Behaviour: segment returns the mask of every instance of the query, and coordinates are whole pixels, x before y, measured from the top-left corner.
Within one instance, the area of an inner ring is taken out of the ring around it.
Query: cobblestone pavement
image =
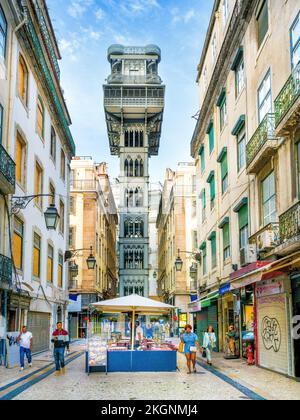
[[[92,374],[88,377],[84,371],[84,356],[81,352],[85,349],[82,345],[73,346],[66,375],[58,377],[53,376],[54,369],[51,360],[51,354],[42,355],[35,359],[33,370],[26,369],[21,375],[16,369],[10,370],[0,369],[0,399],[33,400],[111,400],[232,400],[267,399],[300,399],[300,384],[282,376],[253,367],[248,367],[243,361],[225,361],[219,356],[215,357],[213,370],[199,364],[197,375],[187,375],[187,371],[184,357],[180,355],[178,361],[179,373],[146,373],[124,374]]]

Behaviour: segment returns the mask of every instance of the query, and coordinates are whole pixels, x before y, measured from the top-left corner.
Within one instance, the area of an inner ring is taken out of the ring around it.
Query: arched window
[[[141,148],[144,147],[144,133],[142,130],[140,133],[140,146]]]
[[[37,132],[42,139],[44,139],[44,123],[45,111],[44,106],[42,100],[40,96],[38,96],[37,103]]]
[[[140,161],[140,177],[143,177],[144,175],[144,164],[142,158]]]
[[[143,192],[139,186],[135,191],[135,206],[138,207],[142,207],[143,205],[144,196],[143,198]]]
[[[125,171],[125,176],[128,177],[129,175],[129,163],[127,159],[125,161],[125,169],[124,167]]]
[[[25,105],[27,105],[28,95],[28,70],[25,62],[22,56],[20,55],[19,59],[18,68],[18,91],[20,99],[22,100]]]
[[[125,147],[129,147],[129,132],[127,131],[125,131]]]
[[[7,21],[3,10],[0,4],[0,57],[4,60],[5,60],[6,54],[7,32]]]
[[[133,148],[134,146],[134,135],[133,131],[130,131],[130,147]]]
[[[134,175],[134,164],[132,159],[131,158],[129,165],[129,177],[133,177]]]

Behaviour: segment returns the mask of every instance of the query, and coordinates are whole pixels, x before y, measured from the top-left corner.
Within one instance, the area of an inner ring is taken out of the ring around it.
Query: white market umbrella
[[[168,314],[174,307],[170,305],[157,301],[142,297],[134,294],[129,296],[119,298],[95,303],[90,305],[99,311],[106,313],[116,313],[131,312],[133,313],[132,324],[132,350],[134,350],[135,334],[135,314],[150,315],[157,315]]]

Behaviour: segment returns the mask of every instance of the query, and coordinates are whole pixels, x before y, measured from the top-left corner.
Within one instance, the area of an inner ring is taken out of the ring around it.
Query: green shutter
[[[213,176],[210,183],[210,192],[211,200],[212,202],[215,198],[215,177]]]
[[[202,205],[202,209],[205,209],[206,207],[206,191],[204,188],[201,194]]]
[[[209,131],[209,141],[210,155],[214,149],[214,128],[213,124],[212,124]]]
[[[204,172],[205,168],[205,152],[203,147],[200,153],[201,170],[202,174]]]
[[[211,239],[211,244],[212,260],[212,266],[213,268],[216,267],[216,255],[217,251],[216,246],[216,236],[213,236]]]
[[[245,205],[240,209],[238,215],[239,213],[239,229],[241,229],[248,225],[249,221],[248,220],[248,205]]]
[[[229,223],[228,223],[224,225],[223,230],[223,249],[225,249],[229,247],[230,245],[230,227]]]
[[[227,153],[226,153],[223,158],[221,162],[221,171],[222,181],[228,174],[228,158]]]

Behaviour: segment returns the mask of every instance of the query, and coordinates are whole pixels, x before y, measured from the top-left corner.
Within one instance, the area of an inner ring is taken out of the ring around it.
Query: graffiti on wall
[[[277,319],[273,318],[266,317],[263,319],[262,326],[262,337],[265,349],[269,351],[274,350],[276,354],[280,351],[282,338],[280,325]]]

